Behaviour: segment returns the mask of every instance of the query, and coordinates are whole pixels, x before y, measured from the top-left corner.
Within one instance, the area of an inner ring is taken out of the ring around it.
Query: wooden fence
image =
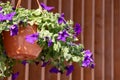
[[[80,23],[82,27],[82,31],[83,31],[79,37],[80,41],[78,41],[84,44],[86,49],[90,49],[94,54],[95,64],[95,69],[84,69],[79,67],[78,64],[74,63],[75,69],[73,73],[73,74],[68,77],[67,78],[65,74],[50,74],[49,72],[50,66],[48,66],[45,68],[41,68],[40,65],[36,66],[35,64],[27,64],[25,67],[21,64],[17,64],[14,69],[14,72],[20,71],[20,74],[17,80],[120,80],[120,0],[40,0],[38,1],[43,2],[46,4],[50,6],[55,6],[54,12],[66,13],[65,14],[65,18],[67,19],[71,19],[78,23]],[[37,8],[37,3],[33,0],[23,0],[22,2],[22,6],[29,9],[33,8]],[[16,4],[17,0],[11,0],[14,5]],[[8,0],[0,0],[1,1],[5,2]],[[8,80],[11,80],[9,77]]]

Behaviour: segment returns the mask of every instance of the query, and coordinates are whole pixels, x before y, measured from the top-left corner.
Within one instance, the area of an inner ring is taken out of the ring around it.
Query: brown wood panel
[[[38,7],[38,5],[36,1],[35,0],[31,0],[31,8],[33,9],[37,9]],[[43,3],[44,0],[39,0],[40,3]]]
[[[47,3],[48,6],[53,6],[55,8],[51,11],[54,12],[58,12],[59,2],[58,0],[49,0]]]
[[[120,32],[120,0],[114,0],[114,80],[116,80],[120,79],[120,36],[119,38]]]
[[[34,64],[30,64],[29,69],[30,67],[29,72],[29,80],[41,80],[41,64],[40,63],[37,65],[33,63]]]
[[[21,5],[19,5],[25,8],[28,8],[28,0],[21,0]],[[15,5],[17,5],[18,0],[15,0]]]
[[[50,73],[49,70],[53,67],[51,65],[47,65],[45,69],[45,80],[57,80],[57,74],[53,73]]]
[[[24,80],[25,78],[25,66],[23,64],[19,63],[17,63],[14,67],[13,71],[14,69],[14,73],[19,72],[19,77],[18,75],[17,80]]]
[[[81,4],[82,6],[82,0],[74,0],[73,5],[73,19],[76,23],[80,23],[81,24],[82,8]],[[81,71],[80,67],[78,63],[73,63],[74,67],[74,70],[72,76],[72,80],[80,80],[81,76]],[[80,43],[81,41],[80,37],[82,36],[80,35],[76,37],[80,38],[78,39],[80,40],[76,43]]]
[[[103,17],[102,13],[102,9],[103,3],[102,5],[102,0],[96,0],[98,1],[95,0],[95,80],[102,80],[102,58],[103,60],[102,51],[102,46],[103,48],[102,43],[102,30],[103,30],[102,26],[103,22],[102,24],[103,19],[102,15]]]
[[[71,4],[70,6],[70,0],[62,0],[62,13],[66,14],[65,15],[65,19],[67,20],[70,19],[71,15],[70,14],[71,10],[70,12],[70,8]]]
[[[112,21],[111,18],[112,20],[112,0],[105,0],[105,80],[112,80],[111,77],[111,69],[112,71],[111,67],[112,69],[111,64],[112,53],[112,49],[111,45],[112,47],[112,41],[111,39],[112,35],[111,37],[112,33],[112,27],[111,29],[112,25],[111,26]]]
[[[85,8],[84,17],[84,44],[86,51],[88,49],[92,50],[92,46],[91,48],[92,44],[92,35],[93,37],[92,32],[92,1],[85,0],[84,10]],[[92,80],[91,73],[91,69],[89,68],[85,68],[84,71],[84,80],[89,80],[87,79]]]

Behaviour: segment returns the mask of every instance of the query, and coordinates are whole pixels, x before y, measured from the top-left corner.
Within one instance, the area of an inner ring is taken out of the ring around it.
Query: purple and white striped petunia
[[[66,22],[64,18],[64,14],[63,12],[59,18],[58,16],[58,23],[60,24],[65,23],[66,25]]]
[[[57,38],[57,39],[62,41],[65,42],[66,42],[66,38],[70,36],[69,35],[66,30],[64,30],[58,33],[59,34]]]
[[[84,60],[82,62],[82,67],[89,67],[94,68],[94,64],[95,66],[92,56],[92,52],[91,54],[90,50],[85,50],[84,53]]]

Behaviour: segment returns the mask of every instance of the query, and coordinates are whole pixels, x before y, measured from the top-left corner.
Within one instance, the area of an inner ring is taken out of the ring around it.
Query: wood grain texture
[[[18,63],[14,66],[13,73],[19,72],[19,77],[18,75],[17,80],[25,80],[25,66],[23,64],[19,63]]]
[[[112,27],[111,29],[112,25],[111,26],[112,21],[111,18],[112,20],[112,0],[105,0],[105,80],[112,80],[111,75],[112,70],[111,72],[112,69],[110,68],[112,68],[111,65],[112,60],[111,62],[112,59],[110,58],[114,57],[112,55],[112,40],[111,39],[112,35],[111,37],[112,33]]]
[[[119,80],[120,78],[120,36],[119,38],[120,30],[119,32],[120,28],[120,0],[78,0],[73,0],[73,4],[72,2],[71,4],[72,0],[39,0],[40,2],[44,2],[49,6],[54,6],[55,8],[53,11],[54,13],[57,12],[65,13],[65,20],[72,19],[76,22],[81,24],[83,32],[78,36],[79,40],[79,41],[75,43],[84,43],[86,49],[95,50],[92,52],[96,52],[94,53],[95,63],[95,67],[94,71],[88,68],[86,69],[81,69],[77,63],[73,63],[74,67],[74,70],[72,76],[66,76],[66,73],[58,75],[56,74],[51,74],[49,71],[52,66],[50,65],[45,68],[45,70],[41,68],[41,64],[40,63],[37,67],[35,64],[30,64],[29,69],[29,80],[82,80],[107,80]],[[25,80],[25,66],[24,66],[21,64],[16,64],[14,68],[14,72],[20,72],[20,74],[17,80]],[[22,0],[21,6],[25,8],[28,8],[28,1],[30,0]],[[34,9],[38,8],[36,1],[32,0],[31,1],[31,8]],[[11,0],[0,0],[0,1],[4,2],[9,1]],[[15,0],[15,5],[16,5],[18,0]],[[92,7],[94,5],[94,1],[95,1],[95,5],[96,6]],[[72,9],[73,7],[73,11],[72,13]],[[5,79],[3,80],[7,80],[9,79]],[[61,3],[61,4],[59,3],[60,1]],[[95,11],[93,10],[94,8],[95,10]],[[60,8],[61,6],[61,10]],[[113,10],[112,8],[113,6]],[[112,24],[113,22],[113,26]],[[45,74],[45,78],[44,76]]]
[[[57,74],[53,73],[50,73],[49,70],[53,67],[51,65],[47,65],[45,69],[45,80],[57,80]]]
[[[75,22],[76,23],[80,23],[81,26],[81,22],[82,18],[81,20],[82,16],[81,18],[82,14],[82,6],[81,6],[82,4],[82,0],[74,0],[73,5],[73,19]],[[74,68],[74,70],[72,76],[72,80],[81,80],[81,69],[79,65],[80,64],[74,63],[73,62]],[[80,41],[75,42],[77,43],[81,43],[81,35],[77,36],[79,40]],[[79,8],[78,9],[78,7],[79,7]],[[77,76],[76,77],[76,75],[77,75]]]
[[[85,0],[84,10],[85,8],[84,17],[84,44],[86,51],[88,49],[92,50],[92,46],[91,48],[92,44],[92,35],[93,37],[92,32],[92,1]],[[89,68],[85,68],[84,71],[84,80],[89,80],[87,79],[92,80],[91,73],[91,69]]]
[[[51,6],[55,8],[51,11],[55,13],[58,12],[59,3],[58,2],[60,1],[56,0],[48,0],[47,3],[48,6]]]
[[[38,5],[36,1],[34,0],[30,0],[32,1],[31,4],[31,8],[33,9],[37,9],[38,7]],[[45,1],[43,0],[39,0],[40,3],[43,3]]]
[[[102,26],[103,22],[102,24],[103,20],[103,19],[102,15],[103,17],[102,12],[103,14],[102,9],[103,3],[102,5],[102,0],[98,0],[96,1],[95,2],[95,35],[94,33],[95,37],[95,64],[96,62],[95,67],[95,80],[102,80],[102,63],[103,65],[102,60],[103,58],[102,53],[103,55],[102,50],[102,46],[103,48],[102,41],[102,36],[103,24]]]
[[[120,0],[114,0],[114,73],[115,77],[114,75],[114,80],[116,80],[120,79],[120,36],[119,38],[120,30]]]
[[[30,65],[29,68],[30,66],[29,71],[29,80],[40,80],[41,78],[41,64],[39,63],[38,65],[34,64],[30,64]]]

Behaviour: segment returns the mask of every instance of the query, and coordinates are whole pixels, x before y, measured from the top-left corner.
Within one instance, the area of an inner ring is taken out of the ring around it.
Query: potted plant
[[[76,23],[74,28],[73,26],[73,22],[70,20],[65,20],[64,15],[65,14],[53,13],[49,11],[53,9],[53,7],[49,7],[44,4],[43,3],[39,4],[38,0],[36,0],[39,6],[39,8],[30,10],[20,7],[21,0],[18,0],[18,3],[16,8],[11,5],[10,2],[4,3],[0,3],[0,68],[1,74],[0,72],[0,77],[4,77],[9,76],[12,72],[12,68],[16,62],[20,61],[24,63],[37,62],[43,61],[42,67],[46,66],[48,64],[52,64],[53,66],[50,70],[50,72],[54,73],[58,73],[58,72],[62,73],[66,70],[67,71],[66,75],[68,75],[72,72],[74,68],[72,64],[71,66],[69,63],[74,62],[76,62],[80,64],[80,66],[85,67],[94,67],[94,62],[90,50],[84,50],[84,48],[82,44],[76,44],[75,41],[78,41],[77,37],[81,32],[80,24]],[[35,55],[32,54],[36,53],[35,54]]]

